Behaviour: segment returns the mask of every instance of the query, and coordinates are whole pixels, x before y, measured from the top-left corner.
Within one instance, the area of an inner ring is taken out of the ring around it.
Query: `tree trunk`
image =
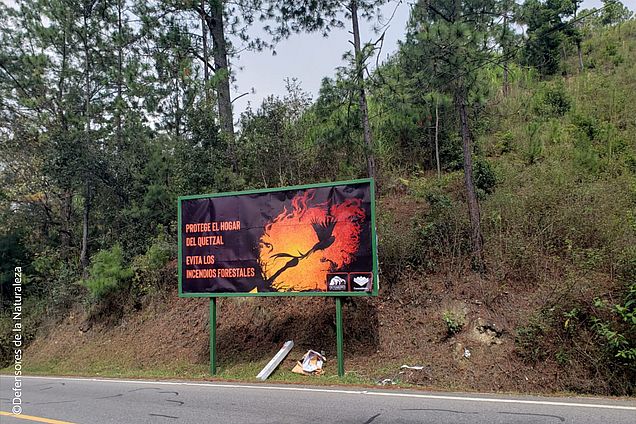
[[[117,21],[118,29],[118,41],[117,46],[118,52],[117,75],[117,97],[115,114],[116,112],[116,132],[117,148],[121,149],[123,144],[122,135],[123,134],[122,127],[122,115],[121,104],[123,96],[122,94],[123,88],[123,44],[122,21],[122,0],[119,0],[117,4],[118,22]]]
[[[227,135],[233,137],[234,133],[232,109],[230,95],[229,71],[227,57],[225,41],[223,32],[222,23],[214,26],[213,36],[214,44],[213,53],[216,72],[220,76],[217,89],[218,97],[219,117],[221,128]]]
[[[578,60],[579,72],[583,72],[584,68],[583,58],[582,51],[581,43],[580,34],[576,33],[576,38],[577,36],[576,43]],[[574,12],[574,19],[576,22],[577,18],[578,8],[579,4],[577,3],[575,4],[576,8]],[[579,28],[579,26],[578,22],[574,25]]]
[[[173,71],[173,75],[175,83],[175,91],[174,89],[175,97],[174,121],[175,129],[175,135],[178,139],[181,134],[180,130],[181,124],[180,96],[180,85],[179,64],[181,59],[179,56],[177,60],[177,65],[175,65]]]
[[[352,16],[352,20],[354,43],[355,63],[359,87],[359,102],[365,147],[367,164],[367,173],[369,178],[375,178],[376,174],[376,170],[375,159],[373,151],[372,135],[369,120],[368,111],[368,107],[364,85],[364,70],[357,11],[357,0],[353,0],[350,4],[350,11]]]
[[[455,106],[459,115],[461,124],[461,133],[463,148],[463,158],[464,176],[471,229],[472,257],[472,265],[475,270],[482,273],[485,269],[483,250],[483,237],[480,225],[480,212],[478,200],[476,196],[472,172],[473,171],[472,160],[472,144],[466,108],[466,95],[464,87],[460,86],[455,92]]]
[[[203,54],[204,82],[205,97],[206,103],[206,107],[208,107],[210,102],[209,89],[208,83],[209,85],[208,50],[208,30],[206,26],[204,17],[205,13],[205,0],[201,0],[201,9],[204,13],[201,15],[202,45]]]
[[[70,258],[70,248],[72,235],[71,232],[72,206],[72,202],[73,196],[70,188],[67,185],[62,194],[61,211],[62,224],[60,234],[62,246],[61,252],[64,259]],[[65,85],[67,70],[68,29],[68,23],[65,19],[63,27],[62,55],[61,60],[60,74],[58,82],[58,90],[57,101],[58,113],[60,124],[64,133],[68,133],[68,124],[62,103],[65,95]]]
[[[72,200],[73,196],[71,191],[67,189],[63,191],[62,198],[61,216],[62,218],[62,228],[60,234],[61,239],[62,243],[62,256],[65,260],[69,258],[69,253],[71,241],[71,230],[72,208]]]
[[[225,38],[224,29],[223,4],[222,0],[213,0],[211,3],[210,15],[206,15],[206,21],[209,28],[213,44],[213,54],[215,73],[217,77],[217,97],[221,130],[226,135],[228,142],[228,155],[232,161],[234,170],[237,170],[236,155],[234,151],[234,133],[232,107],[230,95],[230,79],[227,52],[227,43]]]
[[[502,37],[503,51],[504,62],[503,63],[503,92],[504,96],[508,96],[509,92],[509,61],[507,55],[508,54],[507,47],[507,43],[506,36],[508,29],[508,11],[505,11],[503,22],[503,33]]]
[[[85,62],[84,66],[85,76],[85,108],[84,112],[85,124],[85,148],[90,149],[91,141],[91,115],[90,102],[91,98],[90,81],[91,59],[88,43],[88,17],[93,11],[87,8],[84,14],[84,35],[83,39]],[[88,177],[89,169],[84,170],[85,174],[86,188],[86,194],[83,217],[83,224],[82,245],[80,255],[80,264],[84,278],[87,274],[88,258],[88,228],[90,209],[90,203],[91,189]]]
[[[58,82],[58,90],[57,101],[58,113],[59,119],[62,124],[62,127],[65,132],[68,130],[67,125],[66,117],[62,103],[64,98],[65,86],[67,63],[67,56],[68,40],[67,36],[68,30],[67,28],[68,24],[65,20],[64,22],[63,37],[62,54],[61,61],[60,74]]]
[[[506,60],[503,65],[503,90],[504,96],[508,97],[509,91],[509,68],[508,61]]]
[[[86,188],[84,208],[83,214],[82,235],[82,244],[80,256],[80,262],[82,270],[83,276],[85,278],[87,277],[88,265],[88,241],[89,221],[91,202],[92,193],[92,189],[90,183],[86,181]]]
[[[439,151],[439,144],[438,140],[439,132],[439,98],[440,97],[436,96],[435,105],[435,150],[436,158],[437,174],[438,178],[441,178],[441,169]]]

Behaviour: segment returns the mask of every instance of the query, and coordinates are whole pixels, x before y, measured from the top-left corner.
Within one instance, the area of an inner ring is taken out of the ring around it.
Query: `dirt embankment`
[[[548,392],[558,390],[574,390],[572,378],[564,378],[547,363],[537,367],[525,365],[514,351],[514,329],[524,314],[534,308],[533,293],[510,293],[503,291],[489,301],[480,296],[491,283],[471,278],[452,282],[444,276],[430,276],[394,284],[392,291],[382,290],[379,298],[346,300],[344,307],[346,369],[375,380],[391,379],[432,387],[469,390]],[[155,297],[138,311],[125,313],[116,325],[101,323],[87,324],[84,312],[75,311],[45,337],[38,338],[29,348],[25,356],[31,364],[49,363],[68,371],[79,365],[81,370],[106,362],[125,369],[169,368],[175,364],[206,364],[208,360],[208,300],[177,298],[176,290],[164,295]],[[221,365],[265,359],[272,355],[285,340],[294,340],[298,351],[306,349],[324,350],[329,358],[335,358],[335,307],[333,298],[260,298],[256,299],[221,299],[218,303],[218,354]],[[450,338],[442,315],[449,311],[465,319],[464,329]],[[401,364],[425,366],[423,370],[397,374]]]
[[[458,274],[430,274],[405,270],[396,281],[381,280],[380,297],[344,299],[344,334],[347,371],[353,371],[367,381],[397,381],[441,389],[486,391],[611,393],[607,381],[603,381],[589,364],[573,362],[565,366],[549,355],[545,360],[529,362],[519,352],[515,342],[518,329],[528,324],[528,319],[545,304],[546,296],[554,292],[554,286],[548,282],[559,280],[559,275],[545,275],[546,284],[522,284],[522,276],[508,277],[504,280],[480,277],[468,271]],[[86,372],[102,369],[113,370],[171,370],[173,377],[194,366],[204,371],[209,357],[208,320],[208,299],[181,299],[176,296],[176,279],[167,284],[170,289],[118,314],[89,322],[82,309],[78,308],[35,340],[25,354],[27,368]],[[335,303],[333,298],[297,298],[244,298],[219,300],[217,351],[221,368],[265,360],[273,355],[285,340],[294,340],[296,355],[307,349],[322,350],[330,360],[335,358]],[[401,201],[385,205],[387,209],[394,208],[394,215],[407,223],[414,206]],[[402,364],[423,366],[422,370],[409,370],[399,375]],[[333,373],[336,365],[334,360],[327,362],[327,371]]]

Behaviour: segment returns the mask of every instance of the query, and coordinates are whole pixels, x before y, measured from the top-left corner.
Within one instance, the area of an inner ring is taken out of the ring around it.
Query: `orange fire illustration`
[[[259,245],[259,261],[264,279],[277,291],[299,291],[314,290],[327,291],[326,274],[335,271],[352,262],[359,245],[359,238],[365,214],[359,199],[346,199],[342,203],[330,205],[326,203],[307,206],[314,199],[315,191],[309,190],[292,198],[292,211],[285,209],[266,226]]]

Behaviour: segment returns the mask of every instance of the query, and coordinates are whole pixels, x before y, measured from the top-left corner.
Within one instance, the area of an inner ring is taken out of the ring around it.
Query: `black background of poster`
[[[373,259],[371,237],[371,195],[369,183],[351,183],[341,185],[260,193],[239,194],[227,196],[181,200],[181,246],[182,252],[180,265],[182,274],[181,286],[183,294],[202,293],[246,293],[256,288],[261,292],[274,291],[262,277],[258,260],[259,240],[264,231],[264,226],[286,209],[292,211],[292,199],[303,192],[314,191],[313,199],[306,203],[309,208],[320,204],[327,203],[326,207],[341,203],[347,199],[356,198],[361,200],[361,207],[365,213],[365,218],[361,223],[360,244],[353,260],[350,264],[331,272],[371,272],[373,268]],[[255,277],[242,278],[187,279],[185,269],[206,269],[211,267],[218,268],[255,268]],[[185,233],[186,224],[207,222],[240,221],[241,229],[237,231],[225,231],[198,233]],[[223,235],[224,246],[185,247],[186,237],[195,237],[209,235]],[[215,265],[186,265],[186,256],[215,255]]]

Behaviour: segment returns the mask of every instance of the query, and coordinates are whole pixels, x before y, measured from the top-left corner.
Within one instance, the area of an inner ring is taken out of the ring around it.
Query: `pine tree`
[[[573,0],[526,0],[522,7],[521,20],[527,27],[527,39],[522,56],[523,62],[538,69],[541,75],[554,75],[561,69],[561,54],[562,46],[571,34],[573,27],[567,23],[567,18],[574,15],[576,8]]]
[[[473,174],[473,138],[470,127],[469,110],[476,101],[476,96],[482,87],[479,70],[493,61],[498,46],[496,40],[501,37],[497,19],[502,13],[502,5],[496,0],[432,0],[418,2],[412,12],[404,52],[417,69],[418,78],[428,84],[421,89],[438,90],[453,99],[453,103],[459,122],[459,132],[462,140],[464,179],[471,229],[473,267],[480,272],[485,269],[479,203],[476,195]]]

